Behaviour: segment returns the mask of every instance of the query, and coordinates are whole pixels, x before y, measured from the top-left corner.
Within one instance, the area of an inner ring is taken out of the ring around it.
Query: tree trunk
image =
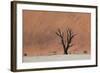
[[[67,50],[66,50],[64,50],[64,54],[66,54],[67,56],[68,52]]]

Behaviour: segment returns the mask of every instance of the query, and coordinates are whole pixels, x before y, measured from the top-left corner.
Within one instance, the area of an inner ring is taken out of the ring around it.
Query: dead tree
[[[56,35],[60,37],[61,43],[64,50],[64,54],[68,54],[68,49],[73,46],[72,42],[72,38],[73,39],[75,35],[72,31],[72,30],[68,28],[67,31],[66,29],[66,35],[67,35],[65,39],[64,35],[65,33],[63,32],[59,29],[58,30],[56,33]]]

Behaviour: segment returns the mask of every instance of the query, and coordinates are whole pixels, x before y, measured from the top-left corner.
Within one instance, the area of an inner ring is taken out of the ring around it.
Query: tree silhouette
[[[66,33],[67,35],[66,36],[66,40],[64,36],[66,34],[60,30],[60,29],[57,30],[56,35],[60,37],[61,43],[63,47],[64,50],[64,54],[68,54],[68,49],[73,46],[72,42],[72,38],[73,39],[75,35],[72,31],[71,29],[67,28]]]

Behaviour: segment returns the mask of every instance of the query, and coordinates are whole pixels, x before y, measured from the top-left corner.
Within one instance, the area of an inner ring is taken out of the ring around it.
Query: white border
[[[14,0],[17,1],[23,1],[36,2],[45,2],[54,3],[58,3],[67,4],[65,3],[70,4],[74,4],[87,5],[97,5],[99,3],[98,0],[56,0],[58,1],[50,0]]]
[[[96,36],[95,38],[95,35],[96,29],[95,29],[96,27],[95,22],[96,24],[95,18],[96,20],[96,16],[95,12],[96,14],[95,10],[96,11],[94,8],[90,8],[74,7],[66,7],[68,6],[64,7],[55,6],[43,5],[35,5],[31,4],[33,5],[23,4],[17,4],[17,69],[30,69],[35,68],[33,69],[38,68],[42,68],[57,67],[72,66],[88,65],[92,65],[94,64],[95,66],[95,56],[96,52],[95,48],[97,46],[93,44],[97,43],[95,41]],[[91,59],[89,60],[84,60],[68,61],[59,61],[61,62],[55,61],[57,62],[53,61],[55,62],[43,62],[27,63],[22,63],[22,38],[23,40],[22,35],[22,11],[23,9],[32,10],[42,10],[51,11],[55,11],[70,12],[78,12],[91,13],[91,33],[92,31],[91,36]]]

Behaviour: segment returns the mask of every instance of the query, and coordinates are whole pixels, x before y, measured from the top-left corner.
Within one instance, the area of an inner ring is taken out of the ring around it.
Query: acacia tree
[[[73,46],[72,42],[72,38],[73,39],[75,35],[72,31],[71,29],[67,28],[66,32],[66,38],[64,37],[65,33],[60,30],[60,29],[57,30],[56,35],[60,37],[61,42],[61,46],[62,45],[64,50],[64,54],[68,54],[68,49]]]

